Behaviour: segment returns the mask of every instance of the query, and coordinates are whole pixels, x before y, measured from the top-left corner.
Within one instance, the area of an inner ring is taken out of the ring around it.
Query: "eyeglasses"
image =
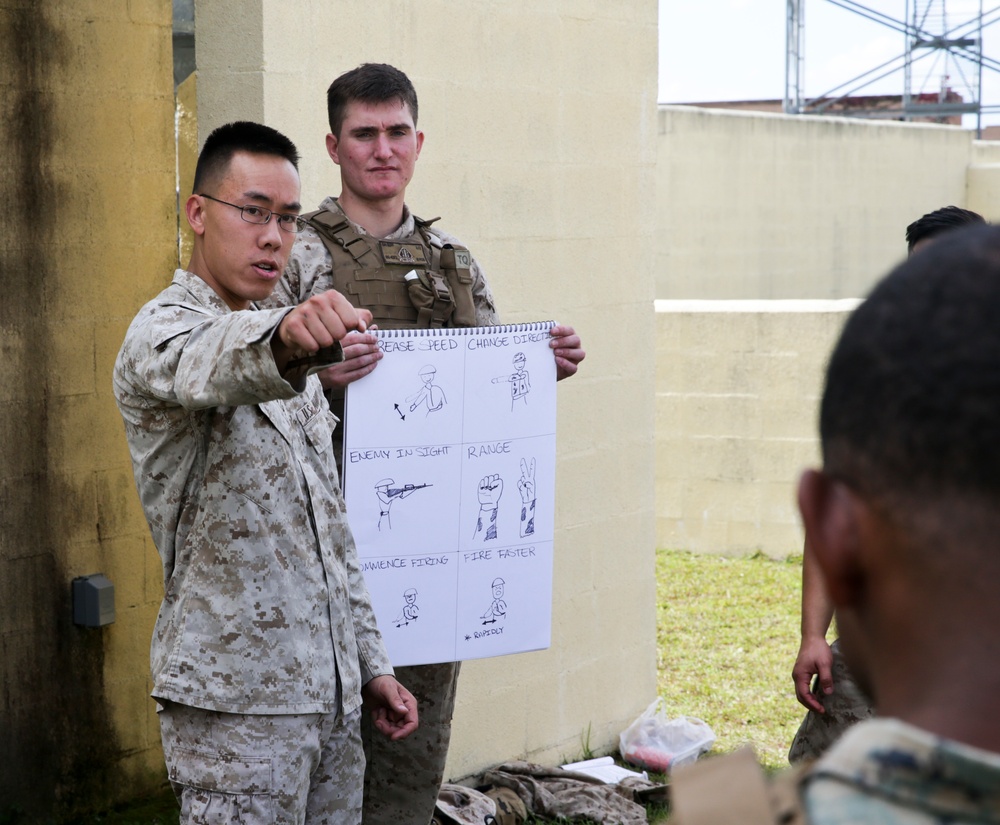
[[[294,233],[299,232],[307,226],[307,221],[298,215],[277,213],[262,207],[251,205],[240,206],[203,193],[197,193],[202,197],[238,209],[241,213],[241,218],[246,222],[259,225],[268,224],[273,214],[279,227],[287,232]]]

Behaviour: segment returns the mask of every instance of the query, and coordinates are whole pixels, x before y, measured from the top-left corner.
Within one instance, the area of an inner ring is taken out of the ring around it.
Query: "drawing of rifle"
[[[386,495],[392,498],[421,489],[432,486],[432,484],[421,484],[417,485],[411,484],[406,484],[399,488],[390,488],[386,490]]]

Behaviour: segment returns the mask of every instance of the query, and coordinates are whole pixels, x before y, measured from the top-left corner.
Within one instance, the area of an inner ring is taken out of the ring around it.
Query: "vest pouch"
[[[473,281],[471,270],[471,253],[466,249],[446,244],[441,250],[440,264],[450,286],[455,306],[452,325],[458,327],[476,327],[476,312],[472,289]]]
[[[455,307],[448,281],[440,273],[412,270],[405,277],[410,301],[418,311],[417,326],[429,328],[447,326],[452,317]]]
[[[375,322],[388,328],[407,328],[415,326],[417,321],[417,310],[408,293],[408,286],[399,266],[376,269],[352,269],[344,267],[334,270],[332,287],[344,294],[353,305],[369,309],[373,314]]]

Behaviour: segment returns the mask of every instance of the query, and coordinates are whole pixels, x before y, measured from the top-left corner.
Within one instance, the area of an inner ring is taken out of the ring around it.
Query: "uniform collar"
[[[403,205],[403,221],[399,227],[381,240],[397,241],[408,238],[413,235],[416,230],[416,226],[413,216],[406,204]],[[370,235],[367,231],[348,217],[339,206],[338,199],[332,196],[327,198],[320,204],[320,208],[335,214],[344,216],[359,235]]]
[[[209,284],[196,274],[184,269],[177,268],[172,279],[172,284],[181,287],[191,296],[195,303],[202,305],[220,314],[225,314],[233,311],[225,301],[215,291]],[[256,309],[255,305],[251,303],[250,308]]]

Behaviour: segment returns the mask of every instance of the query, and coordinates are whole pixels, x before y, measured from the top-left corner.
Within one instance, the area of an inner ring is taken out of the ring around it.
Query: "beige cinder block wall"
[[[992,222],[1000,221],[1000,141],[973,141],[970,162],[967,173],[967,201],[965,206],[984,215]]]
[[[202,140],[212,127],[235,118],[257,118],[287,132],[301,148],[305,205],[340,191],[336,168],[325,154],[325,89],[336,75],[365,61],[392,62],[412,76],[420,97],[419,125],[427,137],[407,199],[418,216],[435,217],[468,245],[485,268],[506,321],[554,318],[576,325],[589,353],[580,375],[560,385],[556,535],[552,647],[548,651],[469,663],[463,670],[449,768],[451,777],[462,777],[503,760],[526,756],[546,763],[580,754],[581,738],[589,727],[591,748],[610,749],[620,731],[655,696],[655,606],[653,548],[653,255],[657,3],[652,0],[577,0],[485,2],[450,0],[279,3],[241,0],[200,0],[196,6],[199,128]]]
[[[656,300],[657,336],[656,423],[657,479],[656,486],[657,546],[723,555],[746,555],[761,551],[776,559],[802,552],[802,533],[795,503],[795,486],[802,469],[818,463],[817,416],[825,366],[841,327],[858,300],[728,301]]]
[[[656,297],[662,299],[739,299],[844,298],[863,296],[876,279],[905,255],[904,229],[912,220],[929,211],[951,204],[976,209],[992,220],[1000,218],[1000,192],[996,144],[973,141],[971,132],[948,126],[725,111],[676,106],[659,107],[657,181],[659,200]]]
[[[657,546],[713,553],[744,554],[760,550],[776,558],[801,551],[801,531],[794,503],[794,484],[803,466],[817,460],[816,407],[828,353],[852,304],[905,255],[904,227],[922,214],[950,203],[976,210],[992,221],[1000,220],[1000,143],[973,140],[970,133],[951,127],[710,110],[662,105],[658,112],[657,404]]]
[[[148,676],[148,639],[162,592],[161,574],[136,497],[122,426],[111,392],[112,365],[130,317],[171,273],[176,247],[170,0],[107,3],[102,0],[50,0],[41,3],[1,2],[0,186],[6,210],[2,249],[3,296],[0,305],[0,627],[0,820],[16,806],[38,821],[53,821],[145,792],[164,777]],[[115,583],[116,619],[113,625],[89,630],[72,625],[71,579],[100,571]]]

